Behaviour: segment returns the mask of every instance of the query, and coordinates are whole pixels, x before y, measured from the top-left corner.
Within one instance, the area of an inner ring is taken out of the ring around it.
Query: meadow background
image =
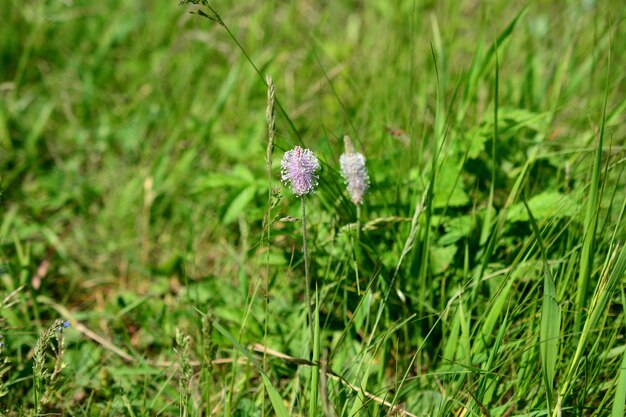
[[[178,5],[176,1],[3,1],[0,14],[0,257],[0,415],[149,416],[161,415],[230,416],[310,415],[315,396],[318,416],[623,416],[626,390],[624,210],[625,206],[626,6],[623,1],[308,1],[214,1],[209,6]],[[296,144],[310,148],[322,161],[318,191],[306,197],[311,274],[317,287],[321,368],[310,362],[299,202],[279,181],[281,156]],[[338,170],[346,133],[367,159],[371,182],[359,219]],[[267,174],[266,74],[273,78],[276,101],[276,134],[270,179]],[[320,384],[311,384],[311,368],[320,370]]]

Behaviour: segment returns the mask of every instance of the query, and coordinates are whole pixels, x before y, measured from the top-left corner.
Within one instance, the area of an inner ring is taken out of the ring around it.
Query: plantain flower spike
[[[348,192],[354,204],[359,205],[363,203],[363,198],[370,185],[368,172],[365,163],[365,157],[360,153],[355,152],[354,148],[347,134],[344,138],[345,153],[340,156],[340,166],[342,175],[346,183]]]
[[[287,151],[284,155],[281,164],[281,178],[285,185],[290,185],[294,194],[299,197],[312,192],[318,184],[319,176],[315,173],[320,167],[318,159],[309,149],[304,149],[296,145],[292,150]]]

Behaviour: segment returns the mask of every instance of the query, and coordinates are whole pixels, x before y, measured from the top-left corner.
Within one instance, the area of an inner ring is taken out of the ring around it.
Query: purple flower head
[[[348,136],[344,137],[345,152],[340,157],[340,165],[342,174],[346,182],[348,191],[354,204],[358,205],[363,203],[363,197],[369,186],[369,178],[367,169],[365,165],[365,157],[360,153],[355,152],[352,144]]]
[[[281,178],[285,185],[291,185],[293,193],[299,197],[305,194],[312,192],[318,183],[318,176],[314,173],[320,168],[319,161],[312,151],[297,146],[291,150],[286,152],[281,163]]]

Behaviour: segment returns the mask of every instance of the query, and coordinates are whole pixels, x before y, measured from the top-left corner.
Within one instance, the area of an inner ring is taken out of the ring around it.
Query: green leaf
[[[446,246],[456,242],[470,235],[470,233],[474,225],[474,218],[471,216],[458,216],[450,219],[446,218],[444,221],[445,234],[438,240],[438,244],[442,246]]]
[[[434,196],[433,207],[436,208],[463,206],[469,203],[470,200],[464,189],[463,179],[461,175],[462,166],[462,162],[450,160],[447,160],[442,166],[439,173],[437,175],[437,179]]]
[[[252,185],[245,188],[232,200],[227,209],[223,217],[223,222],[227,224],[231,223],[236,220],[239,215],[243,212],[246,207],[253,199],[257,190],[257,186]]]
[[[467,152],[468,159],[475,159],[484,153],[485,143],[489,137],[489,135],[483,134],[479,134],[479,130],[477,128],[471,136],[471,139],[466,139],[466,141],[469,141],[469,148]]]
[[[431,255],[431,263],[432,269],[434,274],[438,274],[443,272],[447,270],[450,265],[453,261],[457,251],[457,245],[451,245],[449,246],[432,246]]]
[[[254,183],[256,179],[254,175],[247,166],[237,165],[229,173],[215,173],[199,178],[194,185],[192,192],[195,193],[202,193],[215,188],[225,188],[242,187]]]
[[[548,112],[538,113],[532,112],[525,109],[515,108],[500,108],[499,121],[506,130],[506,134],[514,134],[522,128],[529,129],[536,132],[542,132],[546,130],[550,115]]]
[[[535,196],[528,201],[528,205],[534,217],[541,221],[553,217],[560,218],[573,216],[576,212],[576,203],[570,196],[562,194],[556,191],[546,191]],[[511,222],[522,221],[529,221],[529,216],[528,212],[525,208],[524,203],[516,203],[510,207],[507,213],[507,220]]]

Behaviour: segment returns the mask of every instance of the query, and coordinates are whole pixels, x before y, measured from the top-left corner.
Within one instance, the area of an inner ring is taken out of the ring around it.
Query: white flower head
[[[355,152],[349,137],[346,135],[344,138],[345,153],[340,156],[340,162],[341,172],[347,186],[347,190],[354,204],[359,205],[363,203],[363,198],[370,185],[368,172],[365,163],[365,157],[360,153]]]

